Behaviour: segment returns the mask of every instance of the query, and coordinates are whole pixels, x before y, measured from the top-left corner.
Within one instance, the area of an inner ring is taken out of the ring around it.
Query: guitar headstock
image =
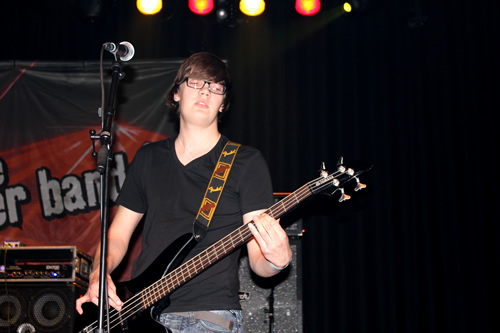
[[[332,195],[339,190],[341,194],[339,201],[340,202],[350,199],[352,197],[344,192],[344,188],[347,183],[353,180],[357,181],[354,190],[357,191],[366,188],[366,185],[360,182],[359,176],[363,173],[368,172],[371,168],[355,172],[352,168],[348,168],[343,165],[343,157],[340,157],[338,162],[336,171],[330,174],[326,170],[325,163],[322,163],[320,170],[320,177],[310,182],[309,187],[312,193],[315,194],[323,193],[328,195]]]

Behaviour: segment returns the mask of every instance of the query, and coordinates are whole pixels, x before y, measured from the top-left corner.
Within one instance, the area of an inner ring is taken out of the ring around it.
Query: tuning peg
[[[339,197],[339,202],[342,202],[350,199],[352,197],[346,194],[345,193],[343,188],[340,188],[341,194],[340,199]]]
[[[326,178],[328,176],[328,172],[326,170],[326,166],[324,160],[321,164],[319,172],[320,172],[320,176],[324,178]]]
[[[354,177],[357,183],[357,184],[354,190],[357,191],[361,190],[367,187],[366,186],[366,185],[360,182],[359,178],[358,177]]]
[[[343,157],[341,156],[337,162],[337,166],[341,166],[343,163]]]

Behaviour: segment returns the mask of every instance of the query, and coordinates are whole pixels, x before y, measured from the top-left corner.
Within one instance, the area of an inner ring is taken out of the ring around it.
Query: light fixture
[[[314,15],[318,13],[321,7],[321,5],[320,0],[296,0],[295,8],[298,13],[305,16],[310,16]]]
[[[162,9],[163,5],[162,0],[137,0],[136,3],[137,8],[142,14],[147,15],[153,15],[158,13]]]
[[[204,15],[208,14],[213,10],[214,6],[214,0],[189,0],[189,7],[192,12],[198,15]]]
[[[217,21],[221,23],[225,22],[229,19],[231,12],[230,14],[230,9],[226,7],[221,7],[216,10],[216,17]]]
[[[384,0],[348,0],[344,3],[343,7],[344,11],[348,13],[355,14],[361,14],[362,12],[366,12],[369,8],[374,9],[372,8],[378,7],[386,1]]]
[[[244,14],[248,16],[257,16],[263,13],[265,9],[265,4],[264,0],[241,0],[239,4],[240,11]]]

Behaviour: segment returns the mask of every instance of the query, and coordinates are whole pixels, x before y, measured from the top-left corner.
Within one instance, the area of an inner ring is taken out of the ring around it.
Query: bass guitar
[[[140,276],[126,283],[128,288],[135,294],[124,303],[121,311],[110,308],[108,319],[104,325],[105,329],[109,325],[110,329],[117,327],[128,327],[127,320],[146,310],[150,309],[152,318],[156,318],[168,304],[168,295],[185,283],[223,258],[237,248],[249,241],[253,236],[247,224],[238,228],[203,251],[182,264],[178,265],[196,242],[192,235],[186,235],[182,236],[168,247]],[[351,197],[344,192],[344,185],[352,180],[356,180],[355,192],[367,187],[359,181],[359,175],[370,169],[356,172],[352,169],[343,166],[341,157],[336,171],[330,174],[325,171],[323,166],[319,177],[307,183],[275,204],[265,212],[272,217],[277,219],[293,209],[311,195],[321,193],[332,195],[336,192],[340,192],[339,202],[345,201]],[[96,321],[81,330],[80,333],[92,333],[98,328]],[[170,263],[164,271],[159,275],[156,268],[166,262]]]

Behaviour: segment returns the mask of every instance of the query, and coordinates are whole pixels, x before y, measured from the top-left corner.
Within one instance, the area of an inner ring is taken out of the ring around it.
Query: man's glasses
[[[222,95],[226,92],[226,88],[223,84],[211,82],[199,79],[187,77],[183,80],[185,81],[188,87],[196,89],[203,89],[203,88],[207,83],[208,85],[208,90],[213,93],[216,94]]]

